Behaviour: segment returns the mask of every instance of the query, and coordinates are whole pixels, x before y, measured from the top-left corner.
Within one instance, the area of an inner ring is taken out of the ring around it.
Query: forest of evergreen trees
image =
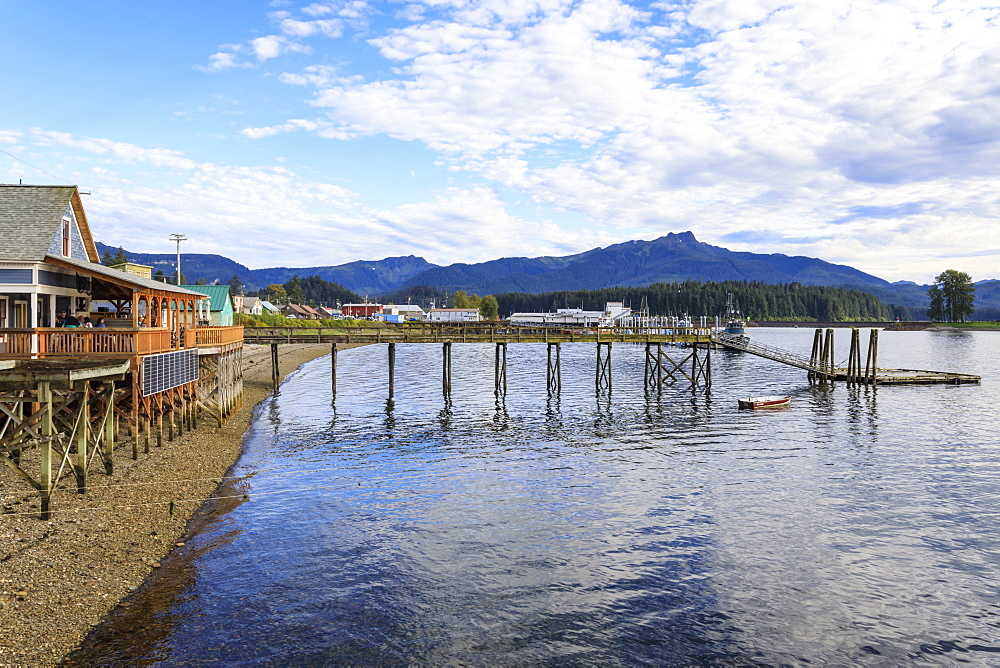
[[[732,294],[737,306],[746,318],[756,321],[888,321],[900,316],[909,320],[909,309],[887,306],[877,297],[856,289],[803,285],[796,283],[774,285],[757,282],[734,281],[712,282],[686,281],[679,283],[660,283],[643,287],[623,287],[584,291],[561,291],[538,294],[506,293],[495,295],[501,319],[514,312],[547,312],[562,308],[582,308],[586,310],[602,310],[608,301],[621,301],[635,310],[639,310],[645,296],[651,315],[725,316],[727,294]],[[357,302],[364,299],[340,285],[314,276],[301,278],[297,276],[283,285],[290,300],[326,304]],[[428,286],[413,286],[371,300],[383,303],[414,303],[428,309],[432,298],[439,308],[449,301],[447,292]],[[268,290],[260,290],[263,297]]]
[[[797,283],[776,285],[754,282],[723,281],[709,282],[686,281],[681,283],[660,283],[644,287],[612,288],[588,291],[563,291],[540,294],[510,293],[496,295],[501,318],[515,312],[546,312],[561,308],[582,308],[586,310],[602,310],[608,301],[621,301],[637,311],[646,297],[651,315],[724,316],[727,294],[731,293],[738,307],[745,317],[757,321],[884,321],[894,319],[894,313],[875,296],[853,289],[801,285]]]

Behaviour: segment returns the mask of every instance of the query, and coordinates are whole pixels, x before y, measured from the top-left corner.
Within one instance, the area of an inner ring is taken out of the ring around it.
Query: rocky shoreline
[[[51,522],[38,520],[38,497],[5,466],[0,473],[0,637],[0,666],[54,666],[79,645],[95,625],[160,567],[160,560],[183,542],[188,521],[203,503],[219,489],[226,474],[240,454],[244,434],[256,405],[272,392],[270,346],[247,346],[244,352],[244,405],[220,428],[206,416],[201,419],[197,429],[133,460],[121,449],[114,476],[93,475],[85,496],[60,488],[54,497]],[[331,352],[329,344],[292,344],[279,346],[279,367],[282,378],[303,363]]]

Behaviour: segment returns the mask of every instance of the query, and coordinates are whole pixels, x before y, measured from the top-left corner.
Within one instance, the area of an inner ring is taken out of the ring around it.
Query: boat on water
[[[734,301],[732,293],[727,293],[726,314],[725,316],[727,321],[726,325],[723,331],[724,335],[735,337],[746,337],[745,326],[746,328],[746,321],[740,312]]]
[[[751,409],[780,407],[789,405],[790,401],[790,396],[784,395],[770,395],[766,396],[750,397],[744,399],[738,399],[740,409]]]

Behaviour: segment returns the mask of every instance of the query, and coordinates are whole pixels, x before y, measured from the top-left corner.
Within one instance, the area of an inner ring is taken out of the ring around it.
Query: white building
[[[399,316],[404,320],[418,320],[422,321],[426,319],[427,315],[420,306],[408,304],[402,305],[388,304],[383,307],[383,313],[395,316]]]
[[[604,311],[587,311],[578,308],[568,309],[559,309],[554,313],[515,313],[510,316],[510,324],[519,326],[570,327],[611,327],[619,325],[623,320],[632,314],[631,308],[625,308],[622,302],[608,302]]]
[[[431,309],[428,314],[428,320],[431,322],[476,322],[480,320],[479,310],[476,308],[464,308],[462,309]]]

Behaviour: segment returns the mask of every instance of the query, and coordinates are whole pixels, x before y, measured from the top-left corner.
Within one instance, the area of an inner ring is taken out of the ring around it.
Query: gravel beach
[[[207,498],[212,496],[240,453],[243,436],[255,406],[271,392],[270,347],[246,345],[243,405],[221,429],[208,415],[203,415],[196,429],[132,461],[129,448],[122,447],[117,454],[115,475],[91,474],[88,492],[82,496],[67,487],[73,482],[66,478],[54,496],[51,522],[38,519],[38,496],[5,466],[0,474],[0,666],[34,666],[57,665],[105,615],[142,584],[171,550],[183,543],[186,523]],[[280,346],[279,368],[283,378],[303,363],[331,352],[329,344],[292,344]]]

